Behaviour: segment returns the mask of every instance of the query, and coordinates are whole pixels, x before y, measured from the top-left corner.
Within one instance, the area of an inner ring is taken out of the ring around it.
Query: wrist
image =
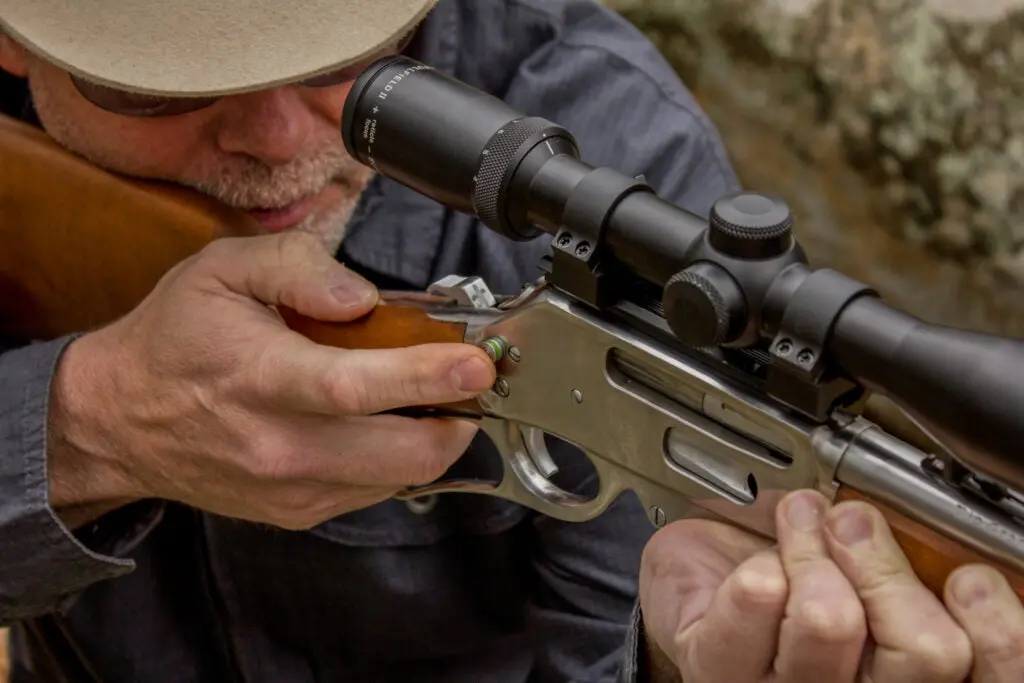
[[[47,466],[51,507],[68,520],[82,523],[130,502],[147,497],[143,487],[132,475],[122,455],[127,451],[117,444],[123,433],[116,407],[117,388],[114,378],[117,367],[111,345],[104,340],[102,331],[84,335],[68,345],[57,364],[51,384],[47,426]]]

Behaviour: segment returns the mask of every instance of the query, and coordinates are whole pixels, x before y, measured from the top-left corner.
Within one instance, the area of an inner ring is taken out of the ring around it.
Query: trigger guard
[[[480,422],[479,427],[492,441],[499,452],[503,465],[502,479],[497,485],[473,480],[447,481],[407,489],[394,497],[403,500],[434,494],[457,492],[488,495],[511,501],[553,518],[568,522],[581,522],[595,518],[604,512],[608,506],[622,491],[621,483],[606,463],[587,454],[598,473],[600,485],[597,494],[593,498],[565,491],[550,481],[543,472],[555,473],[557,468],[546,452],[535,460],[527,444],[536,440],[524,434],[524,426],[519,423],[485,416]],[[526,426],[527,433],[539,431],[531,426]]]

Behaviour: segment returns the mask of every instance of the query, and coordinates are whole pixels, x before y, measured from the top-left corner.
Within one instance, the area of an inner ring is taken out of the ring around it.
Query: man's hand
[[[399,407],[465,400],[493,385],[495,371],[485,352],[468,344],[438,344],[391,350],[343,350],[317,345],[286,327],[272,306],[281,304],[323,321],[349,321],[366,313],[376,304],[376,289],[335,261],[310,235],[298,234],[219,240],[166,275],[145,302],[121,320],[71,343],[57,371],[50,422],[51,502],[56,509],[140,498],[166,498],[226,516],[268,523],[291,529],[308,528],[339,514],[384,500],[401,488],[435,480],[466,450],[477,429],[470,423],[371,414]]]
[[[961,567],[948,580],[944,602],[936,598],[915,576],[880,512],[864,503],[847,502],[830,509],[817,492],[803,491],[789,495],[777,509],[778,546],[737,529],[713,522],[693,520],[677,522],[656,533],[644,552],[639,590],[645,630],[657,658],[679,672],[682,683],[963,683],[1010,683],[1024,680],[1024,607],[1001,574],[986,566]]]

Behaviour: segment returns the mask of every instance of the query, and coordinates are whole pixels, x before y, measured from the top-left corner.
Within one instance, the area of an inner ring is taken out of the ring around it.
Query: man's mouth
[[[251,209],[246,212],[260,222],[267,231],[274,232],[281,232],[299,224],[309,215],[313,208],[315,200],[318,195],[313,194],[283,206],[270,209]]]

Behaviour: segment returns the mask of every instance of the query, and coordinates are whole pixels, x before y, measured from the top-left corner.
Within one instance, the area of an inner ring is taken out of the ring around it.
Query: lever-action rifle
[[[792,216],[783,201],[749,192],[722,197],[705,220],[660,198],[644,179],[585,164],[570,132],[552,122],[518,113],[499,100],[404,56],[380,60],[359,76],[345,105],[342,134],[350,155],[382,174],[517,241],[553,236],[541,277],[519,292],[497,297],[481,279],[454,274],[421,293],[382,293],[382,305],[356,323],[327,324],[281,309],[287,325],[318,342],[346,348],[394,347],[417,343],[461,341],[484,346],[498,366],[493,390],[457,406],[434,406],[426,412],[475,420],[503,455],[504,475],[499,482],[446,480],[402,492],[401,499],[454,491],[503,497],[564,521],[583,521],[599,515],[624,491],[634,491],[656,526],[690,516],[711,517],[773,538],[773,508],[789,490],[816,488],[834,501],[863,498],[880,508],[921,579],[939,595],[952,569],[982,560],[1001,568],[1024,598],[1024,458],[1015,450],[1024,433],[1024,344],[1016,340],[931,325],[886,305],[872,289],[833,270],[811,268],[792,232]],[[9,121],[0,126],[0,212],[4,243],[0,261],[0,335],[40,340],[112,321],[138,303],[167,270],[217,236],[254,230],[245,218],[171,188],[120,178],[64,153],[34,131]],[[869,391],[890,398],[943,448],[929,454],[886,432],[858,413]],[[545,446],[545,434],[570,442],[588,455],[601,480],[593,497],[562,490],[551,481],[558,468]]]

